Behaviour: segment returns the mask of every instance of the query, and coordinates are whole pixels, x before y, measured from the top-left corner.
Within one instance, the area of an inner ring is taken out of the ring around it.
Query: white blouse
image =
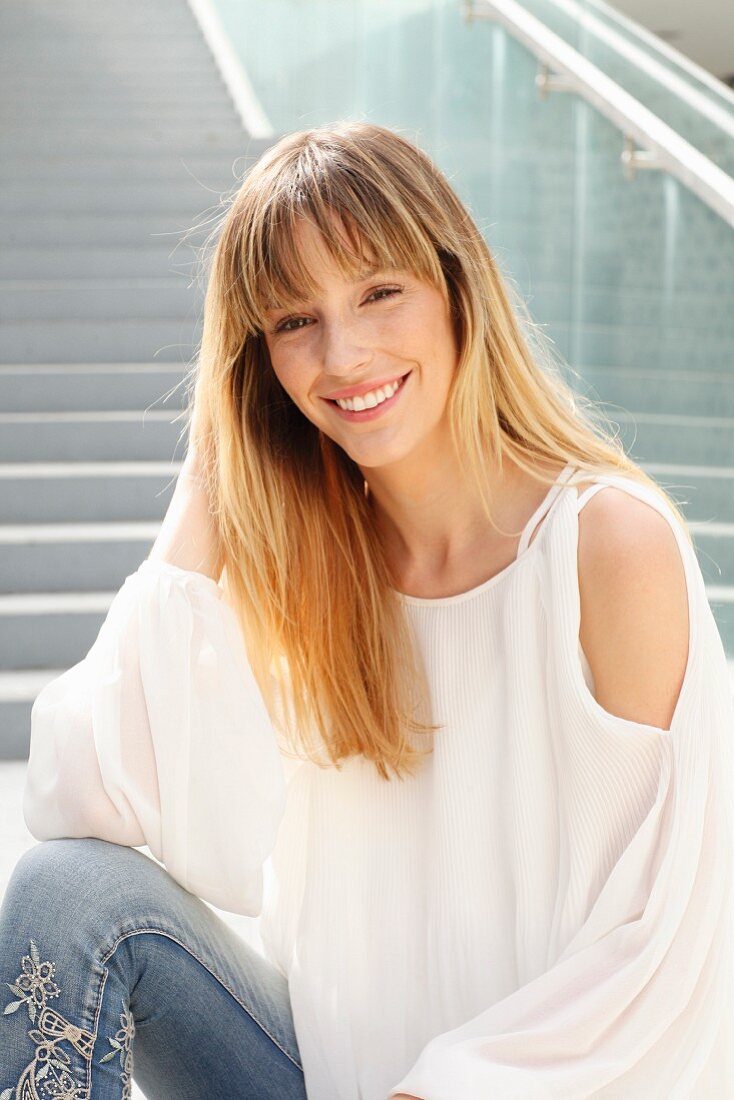
[[[23,816],[36,839],[91,836],[149,849],[181,885],[222,909],[257,917],[265,953],[287,977],[309,1100],[386,1100],[401,1091],[428,1100],[581,1100],[590,1096],[630,1100],[734,1097],[734,752],[734,703],[725,655],[694,553],[665,502],[627,476],[601,477],[567,466],[525,527],[515,560],[490,580],[462,594],[433,600],[400,595],[425,663],[433,721],[442,723],[433,752],[412,779],[385,782],[363,758],[351,758],[338,770],[284,757],[249,666],[236,616],[211,577],[148,559],[121,586],[88,656],[43,688],[34,704]],[[605,484],[620,487],[662,512],[676,533],[687,581],[690,631],[688,665],[669,731],[613,715],[599,705],[579,641],[578,510]],[[595,480],[579,499],[573,482]]]

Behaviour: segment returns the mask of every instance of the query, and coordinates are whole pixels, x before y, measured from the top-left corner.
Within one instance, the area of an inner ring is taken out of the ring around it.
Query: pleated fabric
[[[166,563],[147,561],[125,581],[87,658],[45,687],[34,704],[24,814],[35,837],[95,835],[124,844],[147,845],[179,882],[219,907],[257,917],[264,951],[288,979],[308,1095],[315,1100],[386,1100],[400,1091],[429,1100],[633,1098],[716,1098],[734,1095],[734,703],[726,659],[695,554],[668,507],[651,490],[625,477],[596,477],[567,466],[524,530],[517,558],[490,580],[461,595],[430,600],[400,595],[426,669],[431,719],[442,724],[429,757],[414,778],[386,783],[359,757],[337,769],[283,759],[247,662],[235,616],[213,580]],[[578,511],[588,497],[608,485],[620,487],[662,512],[676,534],[687,583],[690,633],[687,669],[669,730],[615,716],[599,706],[579,639]],[[596,482],[579,500],[576,482]]]

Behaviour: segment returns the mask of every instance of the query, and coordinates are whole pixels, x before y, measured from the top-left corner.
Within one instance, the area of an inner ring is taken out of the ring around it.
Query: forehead
[[[392,265],[387,257],[379,257],[367,242],[358,242],[335,216],[332,220],[333,236],[328,240],[318,227],[305,218],[300,218],[292,228],[287,240],[279,242],[277,268],[280,276],[269,282],[263,301],[264,308],[269,311],[281,308],[295,301],[302,301],[319,295],[324,285],[332,281],[353,285]]]

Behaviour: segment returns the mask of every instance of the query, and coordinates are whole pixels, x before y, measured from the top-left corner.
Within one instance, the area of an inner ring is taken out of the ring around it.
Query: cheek
[[[288,363],[281,362],[272,365],[274,372],[286,394],[303,415],[313,423],[319,422],[326,411],[320,409],[321,401],[312,395],[315,391],[318,372],[308,368],[306,363],[289,357]]]
[[[292,399],[298,404],[307,387],[308,375],[304,365],[300,363],[297,357],[293,355],[280,354],[276,353],[270,355],[271,367],[280,384]]]

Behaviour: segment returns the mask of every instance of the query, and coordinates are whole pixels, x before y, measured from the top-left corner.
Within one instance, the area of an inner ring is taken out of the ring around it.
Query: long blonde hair
[[[404,610],[398,599],[361,470],[351,458],[303,415],[276,379],[263,335],[265,308],[305,299],[317,292],[294,244],[299,219],[308,218],[322,232],[333,259],[347,278],[355,275],[366,255],[381,267],[408,269],[448,295],[460,353],[447,405],[452,438],[468,475],[475,478],[490,521],[493,502],[485,471],[507,455],[532,478],[546,482],[536,465],[570,463],[590,471],[627,475],[653,488],[668,502],[691,540],[677,504],[626,455],[596,406],[573,391],[558,368],[551,345],[528,316],[524,301],[500,272],[476,224],[439,169],[416,145],[392,130],[365,122],[343,122],[286,135],[260,157],[226,204],[210,257],[199,358],[190,378],[190,400],[204,401],[212,429],[205,448],[209,493],[221,543],[226,598],[238,615],[248,656],[273,722],[293,752],[322,766],[341,766],[341,761],[360,755],[373,762],[382,779],[413,773],[439,727],[420,719],[427,689]],[[347,231],[344,240],[332,231],[334,214]]]

